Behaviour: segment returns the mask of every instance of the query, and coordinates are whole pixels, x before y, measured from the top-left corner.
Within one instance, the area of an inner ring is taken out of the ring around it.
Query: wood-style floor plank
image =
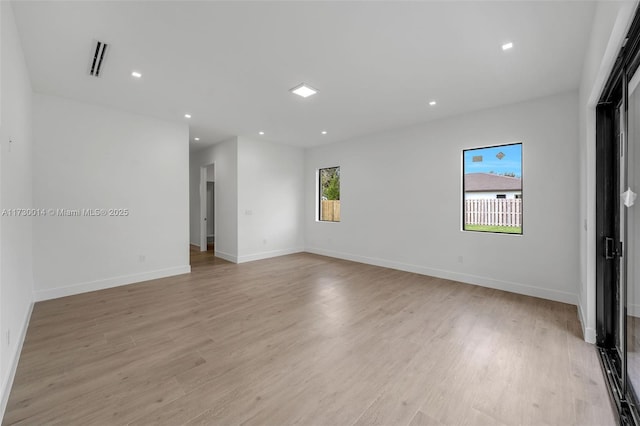
[[[611,425],[615,422],[594,347],[583,342],[574,306],[409,273],[307,254],[300,254],[236,265],[192,249],[192,273],[39,303],[35,305],[3,424],[116,425],[493,425]]]

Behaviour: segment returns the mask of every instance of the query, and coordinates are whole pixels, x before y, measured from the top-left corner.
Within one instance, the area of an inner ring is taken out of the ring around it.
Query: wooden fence
[[[325,221],[329,221],[340,222],[340,200],[321,200],[321,213],[320,220]]]
[[[522,226],[522,199],[467,199],[465,202],[465,224],[472,225],[507,226],[517,227]]]

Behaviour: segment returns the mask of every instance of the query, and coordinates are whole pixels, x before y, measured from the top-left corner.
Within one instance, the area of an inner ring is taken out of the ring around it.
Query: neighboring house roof
[[[509,177],[486,173],[470,173],[464,175],[464,188],[465,192],[501,191],[521,191],[522,187],[521,178]]]

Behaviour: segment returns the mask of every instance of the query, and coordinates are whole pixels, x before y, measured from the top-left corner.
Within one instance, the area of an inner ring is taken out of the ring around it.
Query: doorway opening
[[[207,246],[207,251],[214,251],[215,237],[214,225],[215,221],[214,204],[215,182],[207,180],[206,185],[206,224]]]
[[[216,233],[215,214],[216,208],[215,185],[215,163],[203,166],[200,170],[200,251],[205,252],[209,251],[211,254],[215,253],[215,237]]]

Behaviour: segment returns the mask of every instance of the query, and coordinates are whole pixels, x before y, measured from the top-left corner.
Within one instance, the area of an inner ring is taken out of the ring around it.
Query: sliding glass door
[[[640,187],[640,94],[638,65],[640,61],[640,19],[636,16],[625,47],[621,52],[615,67],[608,81],[597,108],[596,195],[596,222],[598,249],[596,262],[597,338],[603,369],[620,416],[622,424],[640,424],[640,414],[637,395],[640,390],[640,208],[636,206],[634,190]]]
[[[626,353],[627,389],[632,395],[634,405],[638,400],[636,391],[640,391],[640,206],[636,204],[637,200],[634,192],[640,188],[640,86],[640,72],[636,71],[629,81],[628,87],[627,132],[626,145],[622,151],[621,164],[625,181],[620,186],[620,207],[623,227],[622,237],[626,252],[624,256],[624,281],[626,281],[624,298],[626,302],[626,336],[625,345]]]

